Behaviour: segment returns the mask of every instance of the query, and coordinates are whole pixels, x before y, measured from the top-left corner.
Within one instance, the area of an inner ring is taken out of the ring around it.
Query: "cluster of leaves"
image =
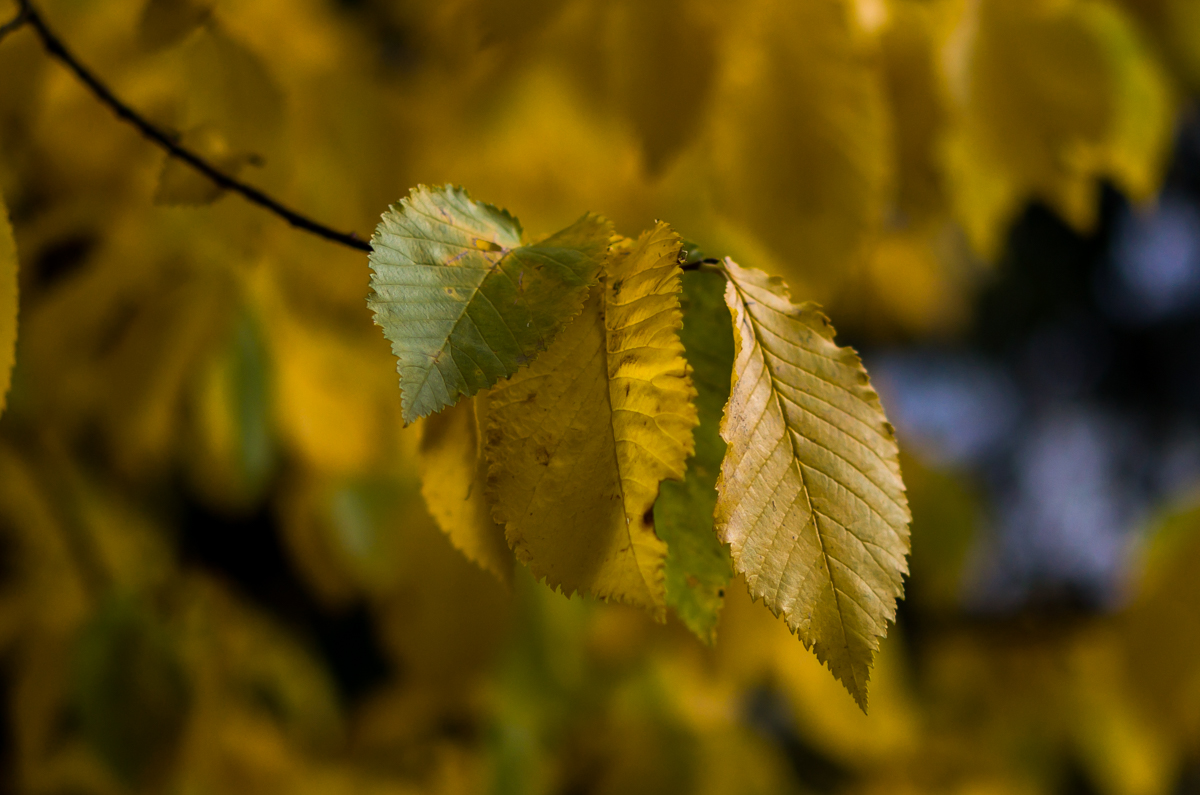
[[[916,519],[913,573],[914,612],[949,622],[910,636],[894,631],[877,654],[869,719],[736,575],[727,586],[714,647],[626,608],[553,595],[517,568],[511,594],[453,550],[439,526],[485,561],[512,555],[493,518],[489,487],[490,395],[479,394],[406,429],[388,352],[363,303],[370,277],[360,255],[322,245],[219,191],[118,124],[22,31],[0,45],[0,101],[0,181],[22,256],[21,272],[0,233],[0,372],[8,383],[19,278],[21,331],[0,441],[0,534],[5,548],[0,620],[14,776],[21,791],[108,793],[211,790],[262,793],[638,792],[943,791],[1019,793],[1059,786],[1076,766],[1107,795],[1158,795],[1197,752],[1193,516],[1185,515],[1136,606],[1117,619],[1033,633],[957,620],[951,605],[972,503],[956,479],[904,462]],[[339,228],[367,228],[403,185],[457,181],[513,207],[532,229],[562,229],[586,207],[605,208],[619,229],[644,229],[667,217],[714,250],[785,276],[797,294],[820,299],[862,334],[943,330],[960,316],[975,257],[993,254],[1013,213],[1038,198],[1084,229],[1104,179],[1143,199],[1156,188],[1179,97],[1200,84],[1191,0],[863,0],[406,2],[148,0],[145,4],[44,0],[45,16],[122,97],[215,162]],[[679,302],[697,424],[684,481],[663,480],[652,519],[668,548],[662,586],[678,614],[704,629],[729,568],[691,523],[714,515],[725,442],[718,433],[736,353],[723,273],[685,272]],[[364,615],[386,670],[364,691],[343,668],[295,600],[320,616]],[[572,333],[606,340],[601,287],[584,286],[561,329],[518,380]],[[258,550],[276,545],[304,598],[292,600]],[[746,704],[761,692],[779,693],[792,714],[766,721]],[[519,450],[544,429],[513,425],[497,442]],[[605,236],[593,275],[598,285],[615,241]],[[455,530],[490,529],[491,552]],[[751,274],[746,290],[782,301]],[[554,538],[529,534],[528,549],[542,551]]]
[[[909,521],[894,435],[856,353],[834,345],[832,326],[813,304],[794,305],[781,282],[726,260],[709,273],[694,273],[681,311],[683,246],[678,235],[661,222],[635,240],[615,236],[607,221],[590,214],[543,241],[524,243],[518,221],[504,211],[472,201],[461,188],[421,188],[388,211],[373,238],[371,306],[398,359],[404,418],[410,421],[454,405],[455,415],[427,425],[422,447],[426,497],[447,534],[468,556],[507,579],[511,566],[505,542],[539,579],[569,595],[580,592],[641,607],[663,622],[669,604],[701,639],[712,641],[725,590],[736,567],[752,589],[826,663],[864,708],[871,660],[902,591]],[[700,458],[692,434],[700,420],[697,403],[706,407]],[[685,482],[658,507],[660,485],[667,479]],[[704,370],[695,381],[678,331],[686,326],[687,353]]]

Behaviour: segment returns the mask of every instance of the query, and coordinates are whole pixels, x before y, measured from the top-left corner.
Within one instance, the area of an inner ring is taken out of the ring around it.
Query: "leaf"
[[[0,415],[4,411],[8,391],[11,384],[11,375],[15,360],[15,347],[17,332],[18,294],[18,284],[17,275],[18,264],[16,247],[3,198],[0,196]]]
[[[157,50],[169,47],[180,42],[199,26],[207,22],[212,15],[214,0],[148,0],[143,8],[138,27],[138,37],[141,44],[148,50]]]
[[[504,528],[494,521],[484,493],[487,476],[487,467],[478,430],[480,417],[486,412],[480,395],[424,420],[420,448],[420,469],[423,495],[430,512],[455,547],[471,560],[495,575],[506,584],[512,580],[513,558],[504,536]]]
[[[682,323],[679,302],[678,236],[661,222],[627,251],[614,251],[607,262],[604,284],[593,291],[580,317],[530,366],[490,392],[486,447],[489,468],[488,493],[496,520],[504,524],[510,545],[536,576],[569,595],[578,591],[643,607],[662,621],[665,617],[664,562],[668,548],[655,533],[652,509],[663,478],[683,478],[685,461],[693,451],[692,429],[697,421],[691,385],[677,332]]]
[[[669,545],[665,569],[667,603],[696,636],[711,644],[715,639],[716,627],[726,588],[733,574],[729,551],[715,535],[713,518],[717,497],[716,484],[726,446],[719,433],[722,410],[729,396],[734,354],[730,314],[723,300],[724,276],[709,272],[684,273],[682,303],[684,322],[680,334],[695,385],[699,425],[695,432],[695,454],[688,462],[684,482],[664,481],[654,511],[656,533]]]
[[[925,220],[945,209],[945,191],[938,158],[942,135],[947,122],[947,100],[938,67],[938,26],[945,12],[919,0],[903,0],[890,6],[889,21],[880,38],[880,52],[893,126],[896,176],[893,212],[909,222]]]
[[[259,320],[252,312],[241,310],[231,320],[225,342],[196,366],[187,406],[191,421],[187,429],[189,437],[183,449],[191,486],[209,502],[230,510],[245,509],[261,501],[276,469],[277,455],[271,408],[273,397],[272,368]]]
[[[221,132],[232,151],[263,156],[277,152],[286,115],[286,100],[282,90],[262,57],[238,38],[215,24],[208,24],[179,48],[187,90],[180,126],[184,129],[194,129],[210,125]]]
[[[611,232],[608,222],[590,213],[559,233],[536,244],[522,246],[520,223],[505,211],[470,199],[465,190],[451,186],[431,189],[420,185],[385,214],[372,239],[370,306],[398,358],[404,420],[409,422],[455,403],[460,395],[470,396],[512,374],[548,347],[566,321],[578,314],[599,267]]]
[[[945,145],[947,186],[956,213],[977,252],[995,258],[1012,219],[1031,198],[1045,202],[1078,231],[1090,230],[1097,221],[1101,178],[1109,178],[1138,201],[1150,197],[1159,181],[1172,133],[1172,109],[1165,78],[1127,19],[1109,4],[1076,0],[983,0],[966,10],[950,38],[948,76],[958,111]]]
[[[710,132],[715,209],[762,240],[777,254],[804,249],[804,278],[826,278],[862,257],[865,243],[882,222],[891,162],[889,122],[881,78],[859,43],[850,3],[843,0],[763,0],[745,5],[726,26],[722,73],[713,99]]]
[[[759,598],[827,665],[865,711],[870,666],[903,590],[910,519],[893,431],[855,351],[835,346],[833,329],[814,304],[793,305],[782,282],[726,259],[724,267],[730,281],[725,296],[734,318],[736,356],[732,391],[721,432],[729,446],[719,479],[716,524],[720,538],[731,545],[735,568],[745,575],[752,597]]]
[[[710,10],[689,0],[668,0],[651,3],[626,0],[604,4],[612,34],[606,48],[614,96],[619,111],[628,119],[640,139],[646,171],[652,175],[661,174],[675,154],[700,133],[713,89],[718,63],[718,32]],[[689,57],[679,58],[679,50],[669,43],[685,41]]]
[[[143,784],[162,773],[182,739],[192,698],[188,680],[169,630],[146,604],[127,596],[109,596],[82,630],[74,653],[74,705],[83,734],[99,753],[128,784]]]

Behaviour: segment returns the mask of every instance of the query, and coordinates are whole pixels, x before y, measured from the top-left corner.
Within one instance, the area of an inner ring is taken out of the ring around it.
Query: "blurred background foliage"
[[[39,793],[837,793],[1152,795],[1200,791],[1200,120],[1200,2],[1180,0],[153,0],[44,0],[46,19],[122,97],[219,165],[335,227],[369,232],[382,210],[417,183],[454,182],[516,213],[535,235],[596,209],[632,235],[662,217],[705,249],[784,276],[798,298],[819,300],[866,358],[901,435],[914,518],[909,596],[876,664],[869,717],[738,581],[730,588],[715,646],[704,647],[673,619],[662,628],[635,611],[556,595],[520,571],[508,587],[458,554],[427,513],[417,478],[417,429],[402,427],[393,358],[366,309],[367,258],[303,234],[203,181],[118,122],[22,31],[0,45],[0,177],[22,256],[18,365],[0,433],[0,637],[3,780],[12,791]]]

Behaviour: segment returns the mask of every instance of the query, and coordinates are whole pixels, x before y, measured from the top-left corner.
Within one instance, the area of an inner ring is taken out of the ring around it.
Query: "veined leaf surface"
[[[512,374],[548,347],[566,321],[577,315],[601,265],[612,229],[606,220],[587,214],[572,226],[536,244],[521,246],[522,229],[516,219],[503,210],[470,199],[463,189],[451,186],[433,189],[420,186],[385,214],[372,239],[370,306],[398,358],[403,418],[408,422],[454,404],[460,395],[471,395]]]
[[[663,478],[683,478],[685,461],[693,451],[692,429],[698,420],[678,332],[682,322],[679,306],[679,238],[661,223],[626,250],[615,251],[607,261],[604,284],[594,290],[583,311],[554,344],[530,366],[490,391],[486,446],[489,468],[488,491],[497,521],[504,523],[510,545],[536,576],[569,594],[579,591],[644,607],[661,620],[665,617],[664,561],[668,549],[655,533],[652,510]]]
[[[7,394],[10,386],[12,369],[15,361],[15,347],[17,331],[18,291],[17,271],[18,267],[16,247],[4,202],[0,196],[0,414],[2,414],[6,404]]]
[[[722,296],[726,282],[722,274],[698,271],[684,274],[682,299],[684,323],[680,333],[695,386],[699,425],[695,432],[695,454],[688,462],[684,482],[664,481],[654,509],[656,531],[669,547],[665,569],[667,602],[688,628],[704,641],[713,643],[725,589],[734,574],[728,549],[714,533],[714,511],[717,499],[716,484],[726,446],[719,433],[723,408],[729,397],[734,354],[729,311]]]
[[[487,415],[482,394],[424,420],[420,449],[420,470],[423,495],[430,512],[453,545],[471,560],[494,574],[505,583],[511,582],[513,566],[512,554],[505,540],[504,529],[493,520],[484,492],[487,473],[479,431],[479,419]]]
[[[794,305],[781,281],[726,259],[724,267],[729,278],[725,296],[734,318],[735,361],[733,386],[721,432],[728,446],[719,481],[716,523],[721,539],[730,544],[736,569],[745,575],[752,595],[762,600],[827,665],[864,710],[871,663],[903,592],[910,519],[894,434],[855,351],[835,345],[833,328],[814,304]]]

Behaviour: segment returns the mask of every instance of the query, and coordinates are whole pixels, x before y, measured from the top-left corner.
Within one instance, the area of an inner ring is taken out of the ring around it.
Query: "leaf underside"
[[[569,595],[577,591],[646,608],[661,621],[665,618],[664,560],[668,550],[653,529],[653,507],[663,478],[683,478],[685,461],[693,451],[692,429],[698,420],[691,399],[694,394],[677,332],[682,323],[679,302],[679,238],[661,223],[630,248],[610,254],[603,284],[593,291],[583,311],[554,344],[531,365],[489,391],[486,449],[489,466],[488,493],[496,520],[504,524],[510,545],[536,576]]]
[[[463,189],[451,186],[430,189],[421,185],[385,214],[372,239],[370,306],[397,356],[403,418],[407,423],[455,403],[461,395],[473,395],[529,363],[554,340],[565,322],[577,315],[601,265],[612,232],[609,223],[596,215],[586,215],[572,226],[534,245],[521,245],[521,226],[511,215],[492,206],[471,200]]]
[[[684,274],[682,299],[684,324],[680,332],[695,387],[699,424],[695,432],[695,453],[688,463],[684,482],[664,481],[654,509],[656,533],[669,545],[665,571],[668,604],[691,631],[707,643],[713,644],[725,589],[734,574],[728,549],[714,533],[713,515],[717,498],[716,484],[726,446],[718,433],[724,405],[728,401],[734,354],[730,315],[723,296],[726,281],[722,274],[698,271]]]
[[[870,665],[904,588],[910,516],[901,476],[894,433],[856,353],[833,343],[834,330],[814,304],[793,305],[780,281],[725,259],[726,300],[733,317],[736,356],[733,387],[721,433],[728,445],[719,481],[716,526],[721,539],[730,544],[736,569],[745,575],[752,595],[762,600],[826,664],[865,711]]]
[[[0,415],[4,411],[15,359],[15,347],[17,331],[18,296],[18,264],[16,247],[4,202],[0,197]]]

